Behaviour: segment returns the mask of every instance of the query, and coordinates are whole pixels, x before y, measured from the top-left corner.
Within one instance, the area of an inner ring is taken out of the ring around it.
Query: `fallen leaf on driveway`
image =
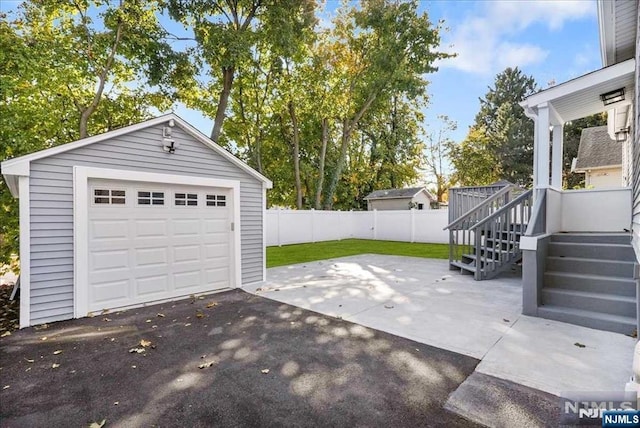
[[[211,362],[206,362],[199,365],[198,367],[201,369],[211,367],[215,362],[213,361],[209,361]]]
[[[144,339],[143,339],[138,343],[143,347],[147,347],[151,346],[152,342]]]
[[[186,323],[184,326],[186,327],[191,326],[191,323]]]
[[[52,365],[52,369],[56,369],[56,368],[60,367],[60,364],[54,363]]]
[[[200,312],[198,312],[197,311],[196,316],[198,319],[204,318],[204,313]]]
[[[148,319],[144,322],[149,323],[153,322],[150,320],[152,319]]]
[[[40,339],[43,341],[47,340],[47,336],[45,336]]]
[[[1,389],[5,390],[11,387],[9,386],[11,385],[6,385]]]
[[[507,323],[511,321],[508,319],[503,318],[503,322],[507,322]]]
[[[109,318],[105,317],[104,319],[103,317],[103,321],[108,322],[113,321]]]
[[[145,352],[145,349],[143,348],[133,348],[129,350],[129,353],[141,353]]]
[[[100,422],[92,422],[89,426],[89,428],[100,428],[104,427],[105,423],[106,423],[106,419],[104,419]]]
[[[58,355],[62,353],[64,351],[60,350],[57,350],[53,352],[53,355]]]
[[[392,305],[384,305],[384,308],[389,309],[391,309],[395,307]]]
[[[214,301],[211,302],[206,305],[206,308],[211,308],[218,305],[218,303]],[[261,290],[262,289],[259,289],[255,291]]]
[[[116,401],[115,400],[114,405],[118,405],[119,403],[120,402]]]
[[[260,371],[264,374],[268,374],[270,371],[270,369],[264,369]]]
[[[36,360],[33,359],[25,359],[27,362],[32,363]]]
[[[580,348],[584,348],[587,346],[581,343],[577,342],[575,343],[574,344],[574,345]]]
[[[165,315],[161,313],[160,312],[159,314],[158,312],[157,317],[163,317],[164,319]]]
[[[11,332],[9,331],[7,331],[5,332],[0,335],[0,337],[6,337],[11,335]]]

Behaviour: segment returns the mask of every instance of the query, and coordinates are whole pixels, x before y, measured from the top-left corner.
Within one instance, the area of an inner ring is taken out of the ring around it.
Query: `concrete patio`
[[[449,271],[447,261],[394,256],[361,255],[268,269],[268,283],[245,290],[264,297],[339,318],[429,345],[467,355],[482,360],[474,371],[514,382],[559,396],[571,397],[577,391],[621,391],[629,378],[635,339],[623,335],[595,330],[569,324],[521,315],[522,294],[519,276],[514,273],[490,281],[476,282],[472,277]]]

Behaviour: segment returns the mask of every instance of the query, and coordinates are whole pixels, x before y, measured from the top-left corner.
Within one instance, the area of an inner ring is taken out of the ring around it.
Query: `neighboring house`
[[[431,204],[438,201],[425,187],[414,187],[416,188],[394,189],[387,189],[374,191],[364,198],[367,202],[367,207],[369,211],[376,210],[408,210],[412,208],[419,210],[426,210],[431,209]]]
[[[575,162],[574,173],[585,173],[585,187],[593,188],[620,187],[624,185],[623,180],[622,169],[623,142],[612,139],[609,135],[607,126],[600,126],[598,127],[586,128],[582,130],[578,154]]]
[[[2,174],[13,195],[20,199],[20,246],[21,266],[20,327],[86,316],[100,311],[139,306],[221,289],[233,288],[265,280],[265,245],[264,230],[266,189],[271,187],[271,182],[212,141],[173,113],[134,125],[2,162]]]

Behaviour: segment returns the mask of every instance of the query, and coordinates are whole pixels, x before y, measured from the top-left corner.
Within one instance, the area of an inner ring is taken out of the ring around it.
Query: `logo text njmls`
[[[640,427],[640,411],[622,410],[609,410],[604,412],[603,411],[602,422],[602,428],[625,427]]]

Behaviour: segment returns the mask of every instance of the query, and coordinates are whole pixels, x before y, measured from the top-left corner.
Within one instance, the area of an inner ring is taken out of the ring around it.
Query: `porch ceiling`
[[[551,106],[550,121],[552,125],[559,125],[569,121],[577,119],[630,104],[633,100],[634,86],[635,60],[630,58],[629,60],[601,69],[531,95],[519,104],[528,112],[537,112],[538,106],[546,104]],[[600,98],[600,94],[625,87],[625,100],[605,107]]]

